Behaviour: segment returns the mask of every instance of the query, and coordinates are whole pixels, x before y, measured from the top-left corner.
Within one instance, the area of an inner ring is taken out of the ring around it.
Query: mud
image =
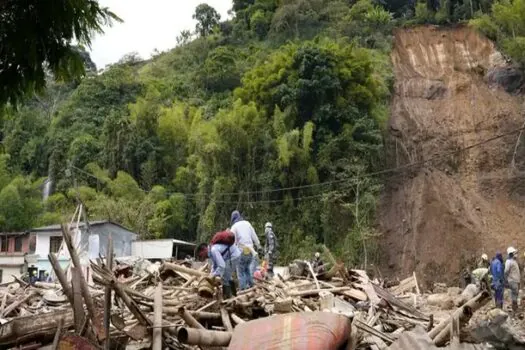
[[[395,173],[385,179],[385,191],[380,205],[379,224],[383,233],[382,252],[383,270],[402,277],[416,271],[423,284],[437,282],[456,283],[461,269],[471,264],[484,252],[491,256],[511,245],[522,247],[525,242],[525,205],[525,139],[523,135],[514,155],[519,133],[512,134],[461,152],[463,148],[520,128],[524,125],[522,97],[505,91],[516,91],[516,79],[509,79],[513,85],[511,89],[498,83],[507,80],[494,78],[494,72],[511,70],[504,58],[495,48],[492,42],[467,27],[447,29],[428,26],[399,30],[395,34],[392,58],[396,80],[386,143],[388,167],[397,167],[412,163],[420,164],[405,171]]]

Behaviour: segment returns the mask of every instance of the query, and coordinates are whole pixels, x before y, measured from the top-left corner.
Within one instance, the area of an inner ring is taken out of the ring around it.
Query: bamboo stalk
[[[223,324],[223,325],[226,329],[226,330],[230,332],[233,331],[233,327],[228,313],[224,307],[221,307],[220,311]]]
[[[105,287],[104,306],[104,327],[106,331],[106,335],[105,348],[106,350],[110,350],[111,346],[111,340],[109,336],[110,326],[111,310],[112,304],[111,299],[112,293],[112,289],[109,285]],[[106,254],[106,262],[108,270],[112,273],[113,265],[113,242],[111,233],[108,238],[108,244]]]
[[[180,307],[179,310],[179,314],[184,321],[187,325],[193,328],[201,329],[205,329],[205,327],[200,324],[184,307]]]
[[[152,350],[162,350],[162,291],[162,283],[159,283],[156,290],[154,302],[154,326],[152,338],[153,338]]]
[[[187,274],[198,278],[201,277],[207,277],[208,275],[207,273],[203,272],[183,266],[172,263],[166,262],[163,265],[163,269],[167,269],[178,272]]]
[[[347,291],[351,289],[351,287],[336,287],[338,288],[324,289],[316,289],[301,291],[294,291],[287,293],[292,297],[300,297],[319,294],[319,292],[326,291],[334,293],[340,292]]]
[[[232,333],[228,332],[213,331],[204,329],[198,329],[186,328],[182,327],[184,328],[180,328],[177,334],[177,339],[181,342],[189,345],[208,346],[228,346],[231,340]]]
[[[448,326],[453,318],[457,318],[463,312],[463,308],[468,307],[472,309],[472,312],[474,312],[487,302],[490,295],[487,291],[483,291],[469,301],[461,307],[457,309],[450,317],[449,319],[439,324],[428,333],[429,337],[433,339],[444,329]]]
[[[237,325],[247,322],[245,321],[237,315],[234,313],[232,313],[231,316],[232,319],[236,325]]]

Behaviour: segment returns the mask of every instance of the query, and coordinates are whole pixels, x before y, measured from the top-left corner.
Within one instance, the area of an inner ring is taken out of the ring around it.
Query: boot
[[[230,281],[230,284],[231,292],[233,296],[237,296],[237,289],[236,285],[234,281]]]
[[[228,299],[232,297],[232,290],[231,286],[223,285],[222,292],[223,290],[223,297],[224,299]]]

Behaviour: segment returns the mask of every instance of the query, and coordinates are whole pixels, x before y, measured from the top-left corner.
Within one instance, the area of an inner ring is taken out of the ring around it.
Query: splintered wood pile
[[[209,269],[207,264],[194,268],[187,262],[167,262],[134,276],[130,266],[113,266],[112,259],[91,261],[94,285],[88,285],[82,273],[78,257],[71,244],[68,234],[64,228],[64,237],[72,258],[73,270],[71,281],[67,281],[54,256],[49,256],[60,284],[38,283],[33,286],[19,280],[1,287],[0,325],[0,348],[13,348],[20,345],[36,344],[34,348],[48,344],[50,349],[66,348],[71,349],[183,349],[228,347],[236,326],[254,319],[285,313],[322,311],[336,313],[346,316],[352,324],[352,332],[348,335],[349,349],[385,349],[397,339],[400,334],[419,325],[430,331],[433,318],[424,314],[409,303],[395,296],[413,290],[419,293],[415,276],[390,290],[382,288],[379,283],[370,281],[366,273],[360,270],[348,270],[341,264],[333,264],[331,278],[318,279],[313,271],[306,276],[291,276],[285,279],[278,275],[273,280],[258,280],[253,288],[238,292],[235,297],[223,299],[220,286],[214,286],[209,278]],[[479,296],[456,311],[449,321],[441,323],[429,333],[437,345],[445,344],[450,338],[451,324],[460,327],[485,297]],[[110,238],[107,251],[112,252],[112,242]]]

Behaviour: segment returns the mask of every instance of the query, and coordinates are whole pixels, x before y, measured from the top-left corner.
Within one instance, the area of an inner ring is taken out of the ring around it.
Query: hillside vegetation
[[[99,74],[92,69],[80,82],[60,82],[48,77],[47,90],[17,106],[5,105],[1,111],[2,151],[0,158],[0,230],[15,231],[68,219],[79,200],[86,205],[91,219],[112,219],[138,232],[144,238],[175,237],[192,241],[207,241],[212,233],[229,225],[230,212],[238,208],[262,235],[264,222],[272,221],[282,247],[281,260],[307,256],[322,242],[353,265],[376,258],[374,222],[377,199],[386,178],[375,175],[384,170],[383,141],[393,79],[389,57],[392,30],[397,26],[419,23],[448,23],[467,21],[495,40],[518,62],[524,62],[525,9],[523,0],[492,2],[482,1],[408,4],[392,1],[386,2],[331,0],[233,0],[233,19],[222,21],[214,9],[204,4],[197,6],[194,17],[198,23],[195,32],[183,31],[177,38],[179,45],[169,52],[157,53],[147,61],[131,53]],[[42,202],[43,180],[52,179],[53,194]]]

